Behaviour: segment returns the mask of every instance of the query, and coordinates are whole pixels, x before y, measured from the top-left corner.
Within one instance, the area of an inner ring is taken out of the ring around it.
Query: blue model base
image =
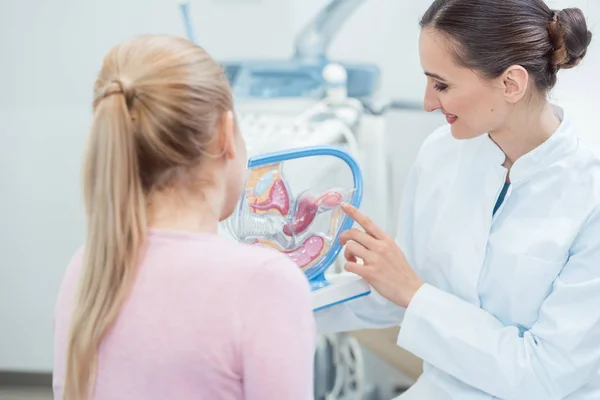
[[[330,284],[325,277],[324,273],[321,273],[309,281],[311,289],[311,291],[315,291],[321,289],[330,285]]]
[[[314,309],[313,312],[317,312],[326,309],[354,300],[368,295],[372,292],[371,291],[367,291],[367,292],[362,293],[352,297],[348,298],[332,303],[328,304],[324,306],[320,307]]]

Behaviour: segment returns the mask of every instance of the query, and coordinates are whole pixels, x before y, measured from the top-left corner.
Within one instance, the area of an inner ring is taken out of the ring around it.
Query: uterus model
[[[250,173],[245,186],[245,191],[235,213],[228,221],[229,230],[238,241],[253,245],[272,248],[288,256],[299,268],[303,270],[313,285],[313,289],[327,285],[323,271],[334,262],[341,249],[339,242],[339,235],[342,231],[350,228],[353,222],[341,212],[341,204],[346,201],[358,207],[362,194],[362,178],[355,162],[348,154],[338,149],[326,147],[315,148],[301,149],[261,156],[250,160],[249,165]],[[291,184],[286,178],[284,168],[286,161],[315,155],[333,155],[345,161],[352,170],[353,181],[351,187],[325,187],[321,186],[307,189],[295,194]]]

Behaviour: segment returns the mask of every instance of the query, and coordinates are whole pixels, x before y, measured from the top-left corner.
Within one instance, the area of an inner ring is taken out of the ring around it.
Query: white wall
[[[83,241],[84,227],[79,181],[81,158],[90,118],[92,87],[103,57],[112,46],[134,34],[157,33],[184,34],[176,2],[167,0],[123,1],[114,0],[76,1],[65,0],[33,1],[3,0],[0,4],[0,175],[2,183],[0,241],[0,370],[50,370],[52,366],[52,311],[62,273],[72,254]],[[194,0],[194,7],[198,38],[216,57],[287,56],[289,45],[288,3],[278,0],[265,0],[243,4]],[[216,13],[229,15],[227,20],[215,17]],[[272,36],[271,27],[282,34]]]
[[[72,253],[82,243],[84,231],[79,181],[82,150],[89,123],[92,86],[103,56],[114,44],[137,33],[184,33],[176,3],[171,0],[120,1],[114,0],[30,0],[1,0],[0,8],[0,175],[2,186],[0,201],[0,369],[46,371],[52,367],[52,310],[62,273]],[[193,0],[193,9],[197,38],[207,50],[219,59],[285,57],[291,55],[294,32],[323,4],[325,0]],[[382,95],[421,100],[424,82],[417,54],[418,18],[429,2],[398,0],[367,0],[333,44],[331,56],[345,60],[363,60],[381,64],[384,74]],[[600,136],[593,118],[600,105],[597,97],[600,87],[596,71],[600,70],[600,30],[598,26],[594,45],[586,62],[581,68],[563,73],[554,97],[573,107],[587,140],[600,147]],[[440,119],[434,116],[424,120],[418,115],[390,115],[389,147],[393,157],[395,193],[399,194],[406,172],[423,137]],[[600,3],[596,0],[565,2],[584,6],[596,26],[600,24]]]
[[[564,105],[572,116],[582,138],[596,149],[600,149],[600,128],[595,117],[600,107],[600,80],[598,74],[600,70],[600,0],[557,0],[547,3],[557,3],[556,9],[571,6],[578,6],[587,14],[589,26],[595,36],[589,49],[588,54],[581,65],[576,68],[559,72],[559,81],[555,90],[551,93],[551,97],[556,103]]]

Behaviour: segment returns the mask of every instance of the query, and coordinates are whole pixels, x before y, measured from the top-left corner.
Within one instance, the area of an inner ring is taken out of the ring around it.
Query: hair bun
[[[558,69],[565,69],[572,68],[578,65],[585,56],[592,39],[592,33],[588,30],[586,20],[582,11],[578,8],[567,8],[554,13],[549,26],[549,31],[552,44],[554,49],[550,59],[551,65]]]

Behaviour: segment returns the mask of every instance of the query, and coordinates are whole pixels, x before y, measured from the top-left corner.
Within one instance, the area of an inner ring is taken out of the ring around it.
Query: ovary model
[[[290,210],[292,201],[290,192],[282,176],[280,163],[258,168],[252,171],[246,186],[248,205],[253,213],[263,215],[269,213],[278,215],[290,221],[283,226],[283,233],[288,236],[298,235],[307,230],[319,213],[333,210],[343,202],[343,194],[335,190],[327,191],[319,196],[303,195],[298,199],[293,210]],[[254,240],[254,244],[271,247],[285,254],[304,270],[309,268],[323,256],[327,249],[325,238],[317,234],[308,236],[300,245],[291,249],[285,249],[270,240],[262,238]],[[340,212],[334,212],[331,228],[333,234]]]

